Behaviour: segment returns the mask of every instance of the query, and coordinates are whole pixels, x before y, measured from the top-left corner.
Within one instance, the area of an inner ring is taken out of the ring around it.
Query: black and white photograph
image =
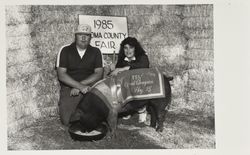
[[[243,33],[223,31],[227,24],[221,25],[217,22],[223,13],[216,14],[222,5],[231,8],[232,1],[225,1],[221,4],[209,2],[199,3],[134,3],[110,3],[50,4],[34,4],[30,3],[10,4],[0,4],[2,8],[5,45],[5,51],[3,72],[5,91],[2,96],[6,98],[4,103],[5,113],[3,121],[6,142],[4,150],[8,152],[18,151],[61,150],[141,150],[147,152],[147,150],[174,150],[210,150],[212,155],[224,145],[231,146],[225,152],[233,153],[240,149],[244,155],[250,152],[245,150],[249,144],[250,132],[240,133],[233,128],[246,131],[250,128],[249,120],[246,115],[240,116],[249,110],[249,105],[244,108],[245,100],[239,96],[246,96],[250,93],[245,88],[241,91],[242,86],[249,86],[249,75],[247,70],[236,66],[240,64],[249,69],[248,61],[239,60],[227,51],[220,47],[219,40],[222,33],[223,39],[229,39],[227,49],[233,50],[230,44],[246,38],[237,36],[249,34],[249,21],[246,15]],[[245,52],[239,52],[239,57],[247,60],[247,46],[241,46]],[[238,8],[250,9],[244,2],[233,4]],[[223,70],[223,67],[228,63],[238,64]],[[242,139],[242,144],[232,145]],[[231,81],[233,77],[242,78],[242,81],[238,79]],[[228,22],[231,14],[225,16]],[[235,131],[234,135],[226,131]],[[190,154],[201,154],[195,151]],[[229,118],[225,115],[234,115]],[[223,126],[222,121],[228,125]],[[240,112],[239,108],[245,109]],[[226,140],[229,144],[222,142]]]

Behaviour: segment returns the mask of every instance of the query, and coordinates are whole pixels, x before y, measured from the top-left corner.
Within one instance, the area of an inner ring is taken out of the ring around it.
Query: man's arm
[[[85,86],[84,84],[82,84],[79,82],[70,77],[67,73],[67,69],[62,67],[58,67],[57,70],[58,77],[60,81],[74,88],[76,88],[80,90],[80,91],[84,91],[82,90],[85,89],[89,86]]]
[[[101,78],[102,80],[103,74],[103,69],[104,68],[100,67],[95,69],[93,74],[92,74],[87,78],[81,81],[81,84],[86,85],[91,85],[100,80]]]

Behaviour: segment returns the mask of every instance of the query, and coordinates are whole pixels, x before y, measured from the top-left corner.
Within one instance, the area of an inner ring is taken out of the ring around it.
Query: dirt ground
[[[211,149],[215,148],[215,136],[214,119],[210,117],[206,117],[196,112],[184,109],[179,111],[171,111],[167,116],[166,121],[164,124],[164,129],[162,133],[157,132],[146,124],[141,124],[137,123],[138,117],[136,114],[128,120],[119,119],[119,124],[117,132],[117,136],[115,139],[109,140],[105,137],[99,141],[85,142],[81,142],[72,140],[67,130],[62,126],[58,117],[53,117],[43,120],[38,121],[31,126],[26,128],[12,136],[8,136],[8,150],[44,150],[75,149],[185,149],[191,149],[195,148],[202,149]]]

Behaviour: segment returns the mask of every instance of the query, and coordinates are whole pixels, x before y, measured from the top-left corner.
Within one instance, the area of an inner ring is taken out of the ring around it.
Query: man
[[[91,26],[83,24],[85,25],[78,25],[77,29],[75,33],[75,42],[69,45],[62,48],[57,57],[57,65],[56,63],[58,77],[61,86],[59,104],[59,113],[61,121],[64,125],[68,126],[71,121],[75,121],[79,119],[79,114],[76,110],[79,102],[84,96],[84,95],[88,90],[90,86],[102,78],[103,74],[102,62],[102,58],[101,53],[99,49],[91,46],[90,44],[91,36]]]

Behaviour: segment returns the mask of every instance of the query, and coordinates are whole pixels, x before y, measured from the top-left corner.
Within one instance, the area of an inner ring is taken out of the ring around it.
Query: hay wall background
[[[116,16],[127,16],[129,35],[137,38],[147,52],[152,66],[158,66],[167,74],[175,77],[172,82],[173,94],[172,109],[180,109],[185,108],[199,112],[205,115],[214,117],[214,108],[213,47],[213,5],[154,5],[142,6],[138,5],[118,6],[96,6],[6,6],[7,70],[7,82],[8,134],[10,135],[23,128],[27,127],[37,120],[51,116],[57,116],[57,104],[59,96],[59,86],[54,68],[57,53],[62,45],[71,43],[74,39],[73,31],[78,23],[78,14]],[[110,56],[104,55],[105,62],[111,61]]]

